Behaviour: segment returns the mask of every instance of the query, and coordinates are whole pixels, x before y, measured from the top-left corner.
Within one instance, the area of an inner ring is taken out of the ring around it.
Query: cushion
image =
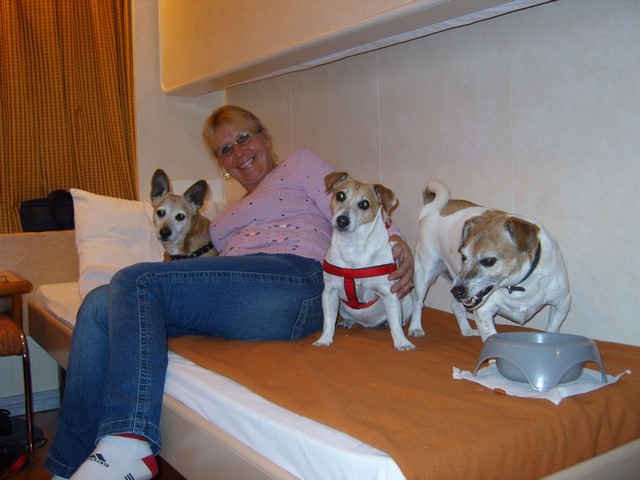
[[[150,261],[161,261],[163,256],[163,247],[156,237],[152,219],[153,211],[149,202],[134,201],[99,195],[77,189],[70,189],[73,199],[76,230],[76,241],[79,263],[79,292],[82,298],[90,291],[98,286],[108,283],[115,272],[126,266],[136,263]]]

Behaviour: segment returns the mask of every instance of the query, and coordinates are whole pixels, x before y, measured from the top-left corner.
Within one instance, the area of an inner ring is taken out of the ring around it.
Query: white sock
[[[157,465],[149,445],[145,440],[114,435],[109,435],[101,439],[92,453],[72,476],[70,480],[150,480],[157,474]]]
[[[69,480],[68,478],[59,476],[58,475],[54,475],[51,479],[52,480]]]

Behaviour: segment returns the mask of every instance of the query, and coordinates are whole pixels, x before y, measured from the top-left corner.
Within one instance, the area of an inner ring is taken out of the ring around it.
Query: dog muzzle
[[[463,305],[465,309],[469,312],[471,312],[483,303],[484,298],[493,290],[493,284],[485,288],[472,297],[467,296],[468,293],[466,288],[462,285],[455,285],[450,291],[456,300]]]

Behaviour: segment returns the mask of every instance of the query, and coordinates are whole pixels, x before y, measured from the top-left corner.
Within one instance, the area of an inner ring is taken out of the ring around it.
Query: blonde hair
[[[203,131],[203,137],[205,142],[215,157],[218,158],[218,154],[214,139],[215,130],[223,124],[232,125],[241,129],[245,129],[253,134],[262,133],[265,137],[268,152],[272,161],[276,164],[278,163],[278,156],[273,150],[273,144],[271,136],[258,117],[251,112],[241,107],[233,105],[225,105],[217,109],[206,119]]]

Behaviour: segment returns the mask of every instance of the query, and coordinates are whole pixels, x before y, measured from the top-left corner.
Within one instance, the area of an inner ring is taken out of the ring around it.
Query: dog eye
[[[496,263],[497,259],[496,257],[488,257],[480,260],[480,264],[485,267],[490,267],[494,265]]]
[[[159,218],[163,218],[165,215],[165,210],[160,209],[156,211],[156,213]]]
[[[175,217],[175,219],[179,221],[183,221],[186,217],[187,216],[183,213],[178,213]]]
[[[463,254],[461,254],[461,258],[462,262],[465,262],[467,259],[467,257]]]
[[[346,197],[346,194],[342,191],[340,191],[336,193],[336,200],[340,202],[341,202],[345,201]]]
[[[370,205],[368,201],[369,200],[360,200],[362,201],[358,202],[358,207],[363,210],[364,210],[368,209]]]

